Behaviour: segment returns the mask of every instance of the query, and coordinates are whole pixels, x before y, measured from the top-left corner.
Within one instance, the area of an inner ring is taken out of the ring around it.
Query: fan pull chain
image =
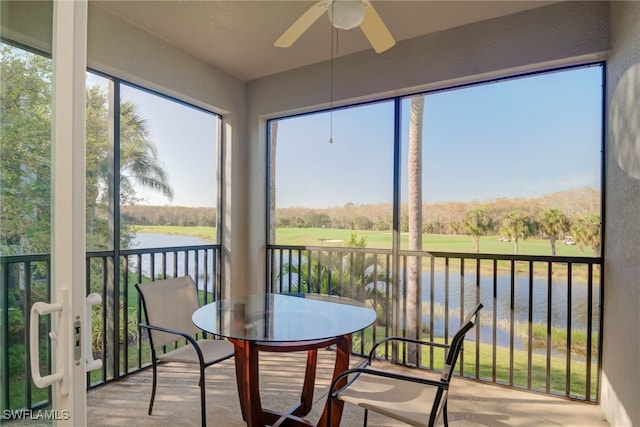
[[[336,51],[338,47],[338,31],[332,25],[331,30],[331,44],[330,67],[330,134],[329,143],[332,144],[333,142],[333,96],[334,74],[334,30],[335,32],[335,39]]]

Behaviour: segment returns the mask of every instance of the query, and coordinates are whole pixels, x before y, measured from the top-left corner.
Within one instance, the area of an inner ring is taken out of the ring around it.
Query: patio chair
[[[234,346],[226,340],[197,338],[203,332],[193,325],[191,318],[193,313],[199,306],[196,285],[190,276],[186,276],[135,285],[142,301],[146,322],[139,325],[148,330],[151,350],[153,375],[152,390],[148,411],[148,415],[152,414],[157,382],[157,365],[161,362],[174,362],[199,365],[200,375],[199,383],[201,395],[201,425],[206,427],[205,368],[230,358],[234,353]]]
[[[464,342],[465,334],[474,327],[483,305],[479,303],[468,315],[455,335],[449,345],[423,341],[402,337],[387,337],[375,343],[365,363],[359,367],[344,371],[332,382],[328,397],[329,413],[327,419],[331,421],[332,398],[364,408],[364,425],[367,426],[367,417],[370,410],[413,426],[434,426],[442,413],[444,425],[448,427],[447,410],[447,399],[451,377]],[[441,348],[445,350],[446,360],[439,380],[375,369],[371,367],[377,347],[389,341],[397,341]],[[344,377],[348,377],[346,384],[337,390],[335,390],[338,383],[346,381]]]

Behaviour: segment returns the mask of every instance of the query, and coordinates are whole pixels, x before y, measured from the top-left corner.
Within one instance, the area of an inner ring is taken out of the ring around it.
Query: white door
[[[45,387],[52,383],[53,407],[45,416],[57,425],[82,426],[87,424],[86,405],[86,369],[96,368],[100,363],[87,363],[85,351],[90,328],[87,322],[87,301],[85,289],[85,124],[85,89],[87,22],[87,0],[55,0],[53,8],[53,44],[52,48],[53,68],[52,165],[52,189],[51,304],[38,302],[31,308],[31,358],[33,379],[37,386]],[[41,378],[38,364],[38,324],[37,317],[42,315],[51,315],[52,361],[52,373]]]

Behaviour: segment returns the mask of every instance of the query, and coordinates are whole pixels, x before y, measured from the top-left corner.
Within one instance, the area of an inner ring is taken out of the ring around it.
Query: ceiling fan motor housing
[[[348,30],[358,27],[363,21],[365,14],[365,4],[360,0],[334,0],[329,8],[328,15],[333,26],[339,29]]]

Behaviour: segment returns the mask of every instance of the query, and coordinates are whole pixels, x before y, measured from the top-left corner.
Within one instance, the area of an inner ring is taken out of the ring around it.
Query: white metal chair
[[[148,329],[152,358],[153,382],[148,414],[152,414],[157,382],[157,366],[159,362],[175,362],[199,365],[200,375],[199,383],[201,394],[201,425],[206,427],[205,369],[212,365],[230,358],[234,353],[234,346],[226,340],[196,338],[202,331],[193,325],[191,318],[193,312],[199,308],[199,304],[196,286],[191,277],[186,276],[135,285],[142,301],[146,323],[140,323],[140,327]]]
[[[328,397],[329,401],[328,406],[330,412],[332,405],[332,399],[338,399],[365,408],[364,423],[366,427],[368,411],[373,411],[413,426],[433,426],[442,414],[445,426],[448,426],[447,411],[447,399],[451,377],[464,342],[465,334],[474,327],[483,305],[479,303],[468,315],[449,345],[423,341],[402,337],[388,337],[375,343],[366,362],[360,367],[347,370],[342,373],[332,382]],[[414,376],[373,369],[371,364],[375,356],[375,350],[380,345],[393,340],[441,348],[446,350],[446,360],[439,380],[428,379],[421,376]],[[335,389],[340,380],[344,381],[344,377],[348,377],[347,384],[335,391]],[[329,413],[328,420],[332,419]]]

